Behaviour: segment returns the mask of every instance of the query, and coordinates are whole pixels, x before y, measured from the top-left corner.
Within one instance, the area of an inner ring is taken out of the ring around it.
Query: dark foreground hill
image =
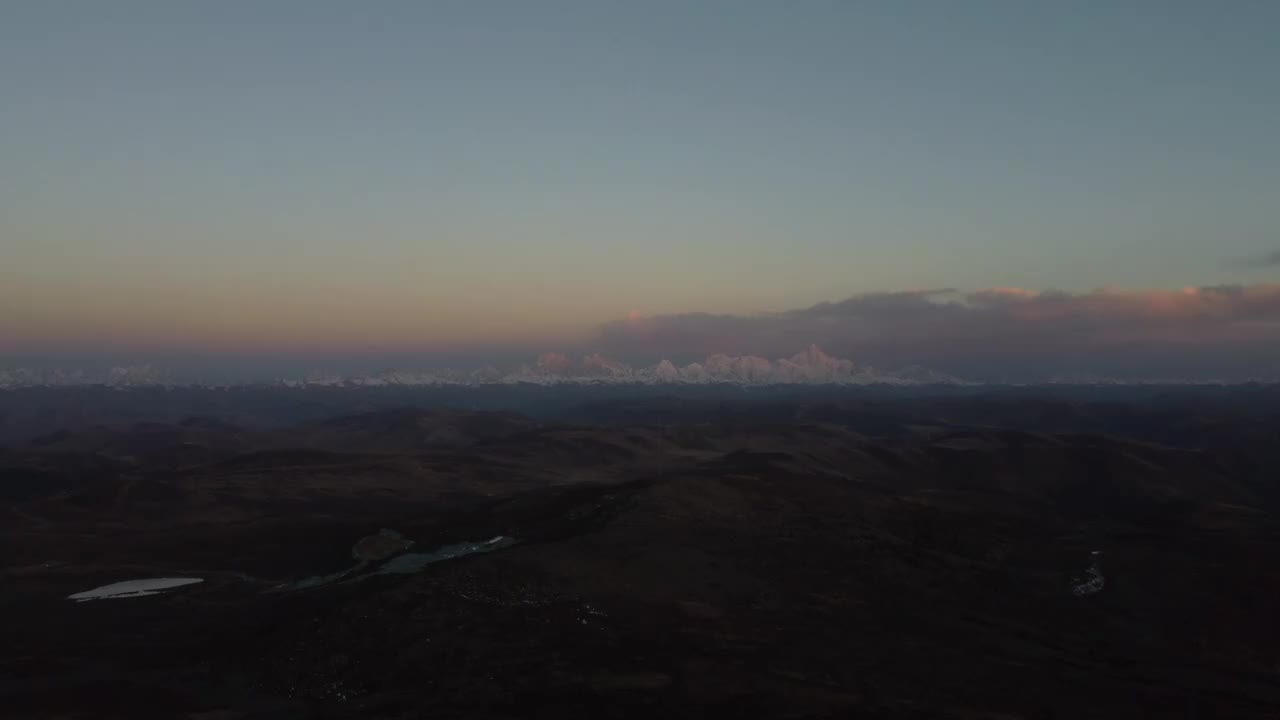
[[[881,717],[885,718],[1280,717],[1280,562],[1273,440],[1264,422],[1162,416],[1153,404],[1103,412],[1087,403],[999,409],[1024,421],[1001,424],[969,401],[902,402],[758,404],[738,413],[716,399],[631,399],[592,405],[600,423],[538,421],[511,413],[403,408],[251,430],[220,421],[118,423],[49,435],[0,451],[0,617],[0,706],[5,717],[123,718],[490,717]],[[116,582],[144,578],[199,578],[203,581],[149,596],[73,602],[67,596]]]

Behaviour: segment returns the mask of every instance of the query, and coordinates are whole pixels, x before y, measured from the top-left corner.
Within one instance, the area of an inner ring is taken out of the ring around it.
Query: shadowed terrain
[[[1271,606],[1280,588],[1275,391],[1065,390],[735,393],[731,390],[625,394],[616,388],[548,407],[522,398],[516,388],[508,411],[446,408],[498,404],[492,399],[391,404],[384,393],[318,395],[200,396],[186,406],[225,410],[174,418],[173,398],[78,390],[0,397],[11,442],[0,453],[0,612],[0,696],[7,717],[308,717],[702,717],[714,711],[761,717],[1009,718],[1280,717],[1280,625]],[[202,578],[153,596],[73,602],[66,596],[118,582],[146,578]],[[40,408],[80,408],[81,421],[36,435],[14,429]],[[275,407],[246,423],[252,407]]]

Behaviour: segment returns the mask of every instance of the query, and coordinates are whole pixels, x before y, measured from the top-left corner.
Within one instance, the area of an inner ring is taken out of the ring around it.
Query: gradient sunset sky
[[[1088,325],[1088,343],[1165,321],[1151,341],[1237,353],[1279,349],[1280,295],[1270,283],[1280,268],[1280,2],[768,1],[520,1],[15,1],[0,8],[0,357],[174,354],[336,356],[504,353],[606,345],[639,355],[720,350],[773,354],[772,339],[832,342],[851,354],[875,339],[882,305],[857,305],[860,333],[828,331],[848,318],[814,321],[814,306],[887,297],[963,309],[967,318],[1018,318],[1062,339]],[[748,321],[762,312],[777,321],[765,336]],[[946,365],[945,348],[931,347],[920,358]],[[896,361],[914,360],[909,342],[888,353]],[[901,294],[947,288],[956,294]]]

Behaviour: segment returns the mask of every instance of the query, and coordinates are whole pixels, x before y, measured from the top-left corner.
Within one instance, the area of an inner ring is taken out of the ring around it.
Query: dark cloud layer
[[[945,289],[866,294],[783,313],[745,316],[696,313],[627,319],[601,327],[595,340],[604,351],[626,357],[696,357],[718,352],[776,357],[793,353],[812,343],[861,363],[883,366],[919,364],[981,380],[1036,380],[1074,372],[1127,378],[1246,379],[1256,377],[1280,377],[1280,284],[1145,291],[1102,289],[1084,293],[995,288],[966,293]]]
[[[1280,266],[1280,251],[1275,251],[1257,258],[1252,264],[1255,266],[1270,267]]]
[[[1272,252],[1244,257],[1239,257],[1231,260],[1226,263],[1226,267],[1233,269],[1262,269],[1280,266],[1280,250]]]

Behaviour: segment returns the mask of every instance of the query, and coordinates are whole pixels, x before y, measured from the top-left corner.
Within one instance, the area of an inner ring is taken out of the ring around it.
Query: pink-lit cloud
[[[1101,289],[1080,293],[1000,287],[965,293],[947,289],[865,294],[788,312],[760,315],[716,315],[696,313],[627,319],[601,327],[597,339],[603,349],[617,354],[691,356],[719,353],[781,355],[813,343],[864,362],[887,364],[920,363],[986,377],[1033,377],[1072,372],[1159,376],[1280,376],[1280,284],[1152,290]]]

